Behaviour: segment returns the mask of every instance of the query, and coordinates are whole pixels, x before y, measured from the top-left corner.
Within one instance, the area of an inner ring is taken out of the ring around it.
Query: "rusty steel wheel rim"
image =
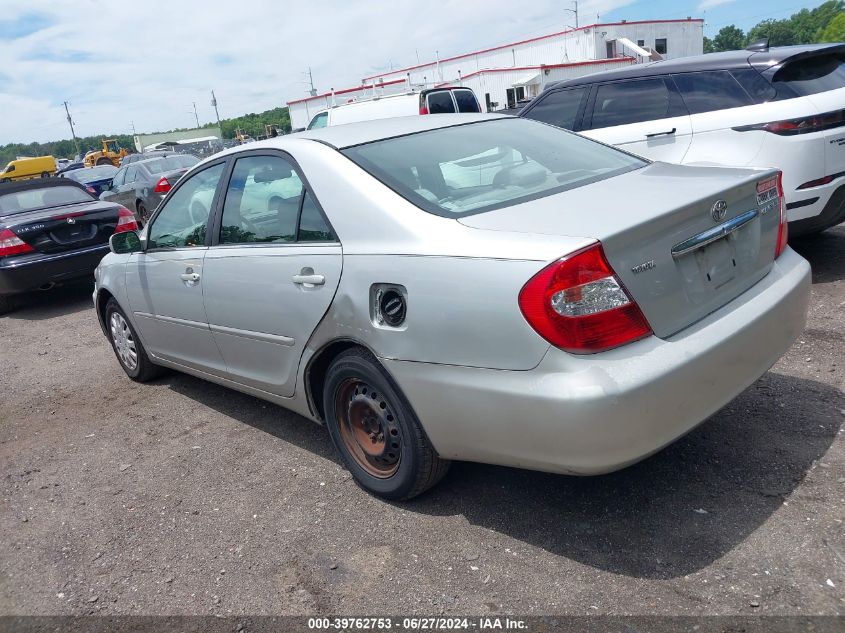
[[[395,474],[399,466],[400,457],[401,437],[397,419],[387,399],[369,384],[359,379],[347,379],[337,388],[335,403],[338,427],[342,441],[357,464],[369,474],[378,478],[388,478]]]

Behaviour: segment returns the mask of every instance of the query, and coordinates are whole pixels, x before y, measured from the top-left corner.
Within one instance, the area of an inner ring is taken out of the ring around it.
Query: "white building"
[[[461,85],[472,88],[485,111],[511,107],[519,100],[531,98],[539,94],[547,83],[640,62],[646,59],[642,53],[653,51],[666,59],[703,54],[703,20],[689,18],[681,20],[660,20],[596,24],[533,38],[365,77],[358,86],[288,102],[292,128],[304,128],[315,114],[331,106],[376,95],[394,94],[414,88],[444,85]]]

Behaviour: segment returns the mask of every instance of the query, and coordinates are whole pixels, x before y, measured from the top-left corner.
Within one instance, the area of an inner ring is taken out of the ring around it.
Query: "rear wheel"
[[[105,311],[105,318],[109,339],[122,368],[130,379],[139,382],[146,382],[161,374],[162,369],[151,362],[138,336],[115,299],[111,298],[107,303]]]
[[[103,158],[99,158],[96,162],[96,165],[100,166],[101,165],[113,165],[112,161],[108,158],[102,157]]]
[[[41,174],[41,178],[46,178],[50,177],[50,173],[48,172],[42,172]]]
[[[370,353],[362,349],[350,349],[334,360],[327,372],[324,391],[324,411],[330,435],[346,466],[358,484],[371,493],[388,499],[401,500],[415,497],[439,482],[448,470],[449,462],[439,457],[427,437],[409,404],[386,372]]]

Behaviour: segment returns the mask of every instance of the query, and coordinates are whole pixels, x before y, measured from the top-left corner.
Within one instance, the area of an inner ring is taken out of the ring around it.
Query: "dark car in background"
[[[139,222],[146,224],[155,209],[179,178],[191,167],[198,163],[199,159],[191,155],[176,154],[165,157],[145,159],[120,168],[114,176],[110,188],[99,195],[101,199],[118,203],[134,211]]]
[[[121,167],[134,163],[152,158],[158,158],[177,155],[177,152],[166,150],[156,150],[148,152],[130,154],[121,159],[120,166]]]
[[[111,165],[100,165],[95,167],[75,170],[62,174],[62,177],[75,181],[85,186],[91,194],[97,197],[104,191],[110,187],[112,180],[118,169]]]
[[[14,308],[16,295],[38,289],[48,289],[61,282],[92,276],[95,268],[109,249],[108,242],[113,233],[138,229],[132,212],[117,204],[97,200],[83,185],[65,178],[49,178],[28,180],[0,185],[0,314]]]

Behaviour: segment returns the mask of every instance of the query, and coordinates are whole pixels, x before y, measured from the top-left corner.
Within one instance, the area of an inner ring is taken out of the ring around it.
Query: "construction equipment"
[[[85,155],[84,161],[85,167],[91,167],[97,165],[112,165],[119,168],[121,159],[129,153],[127,149],[119,146],[117,140],[113,139],[102,139],[102,150],[97,150],[89,152]]]

